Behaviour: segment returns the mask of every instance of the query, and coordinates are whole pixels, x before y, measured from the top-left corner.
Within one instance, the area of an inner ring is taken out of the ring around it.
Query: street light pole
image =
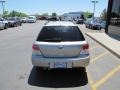
[[[4,5],[5,1],[0,1],[1,5],[2,3],[3,14],[4,16]]]
[[[96,6],[96,3],[98,3],[98,1],[92,1],[92,2],[94,5],[93,15],[93,19],[94,18]]]

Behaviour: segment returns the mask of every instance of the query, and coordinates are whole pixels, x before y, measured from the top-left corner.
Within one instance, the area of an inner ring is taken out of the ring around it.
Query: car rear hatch
[[[73,42],[75,43],[70,42],[66,42],[54,43],[40,42],[36,42],[36,46],[37,44],[40,50],[40,53],[45,57],[75,57],[79,56],[82,49],[82,46],[87,42],[84,41],[82,42]]]
[[[78,28],[77,26],[66,27],[64,26],[46,26],[48,27],[44,27],[40,33],[38,37],[36,42],[35,43],[39,48],[40,49],[39,52],[45,57],[75,57],[79,56],[82,49],[82,47],[85,43],[86,45],[86,42],[82,34]]]

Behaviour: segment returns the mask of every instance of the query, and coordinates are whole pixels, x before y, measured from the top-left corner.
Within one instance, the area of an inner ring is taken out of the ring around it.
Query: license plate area
[[[54,68],[67,68],[67,63],[65,62],[55,62],[54,64]]]

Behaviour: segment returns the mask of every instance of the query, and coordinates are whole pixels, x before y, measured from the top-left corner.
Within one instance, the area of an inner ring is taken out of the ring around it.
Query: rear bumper
[[[41,56],[32,55],[32,62],[33,66],[36,66],[50,68],[55,68],[55,63],[58,62],[62,62],[66,63],[66,67],[64,68],[74,68],[81,67],[85,67],[89,64],[90,60],[90,57],[89,56],[82,58],[84,57],[70,58],[45,58]]]

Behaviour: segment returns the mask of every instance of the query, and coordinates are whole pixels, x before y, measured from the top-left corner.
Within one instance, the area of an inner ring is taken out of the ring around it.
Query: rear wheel
[[[88,29],[90,29],[90,26],[88,26]]]
[[[7,29],[8,28],[8,24],[5,24],[4,29]]]
[[[20,23],[20,26],[22,26],[22,23]]]
[[[92,29],[91,25],[89,25],[89,29]]]
[[[99,30],[101,30],[101,27],[96,28]]]
[[[13,26],[16,27],[17,27],[17,24],[15,22]]]

